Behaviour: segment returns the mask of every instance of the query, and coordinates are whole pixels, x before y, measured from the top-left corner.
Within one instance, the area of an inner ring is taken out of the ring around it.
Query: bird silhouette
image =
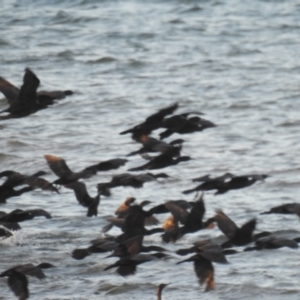
[[[66,188],[71,189],[74,191],[77,200],[83,207],[87,207],[88,208],[87,215],[88,217],[97,216],[98,212],[98,206],[100,202],[100,194],[98,193],[94,198],[89,195],[87,191],[86,185],[82,182],[75,182],[68,184],[64,185]]]
[[[206,285],[205,291],[209,291],[213,290],[215,286],[214,277],[214,268],[212,262],[227,264],[228,262],[222,252],[222,248],[217,245],[204,242],[201,246],[200,244],[197,249],[197,253],[189,258],[179,262],[176,264],[180,264],[186,262],[194,262],[194,269],[197,277],[198,277],[200,285],[205,283]]]
[[[24,274],[13,269],[9,269],[0,274],[0,277],[8,277],[8,282],[7,280],[8,285],[13,293],[18,297],[19,297],[19,300],[25,300],[29,298],[28,281],[25,275]]]
[[[261,213],[262,214],[295,214],[299,216],[300,218],[300,204],[298,203],[286,203],[288,204],[283,204],[272,208],[268,211]]]
[[[18,88],[2,77],[0,77],[0,92],[2,92],[6,98],[9,104],[11,105],[9,108],[1,112],[0,113],[5,112],[9,112],[12,106],[14,106],[18,105],[18,101],[20,100],[20,89]],[[37,92],[36,98],[38,103],[42,106],[46,106],[51,105],[55,103],[55,100],[59,100],[63,99],[67,96],[73,95],[73,91],[69,90],[62,91],[60,90],[56,90],[52,91],[41,91]]]
[[[39,102],[37,98],[37,89],[40,84],[40,81],[36,75],[28,68],[26,68],[25,73],[23,79],[23,83],[16,99],[8,106],[10,107],[1,112],[7,112],[8,114],[0,118],[0,120],[15,118],[20,118],[25,117],[38,111],[39,110],[47,108],[49,104]]]
[[[162,292],[165,287],[169,285],[170,284],[160,284],[157,288],[157,300],[162,300]]]
[[[133,139],[135,139],[141,135],[144,134],[148,135],[149,134],[154,130],[158,128],[159,128],[160,124],[165,117],[166,116],[173,113],[178,107],[178,103],[176,103],[172,105],[162,109],[148,117],[146,119],[144,122],[137,125],[131,128],[120,133],[121,135],[129,133],[133,133],[132,134]]]
[[[62,185],[71,183],[76,181],[82,178],[88,178],[92,176],[97,173],[93,170],[88,170],[84,169],[81,171],[77,172],[73,172],[68,166],[65,160],[62,158],[56,156],[50,155],[43,155],[46,160],[50,168],[59,178],[52,183],[56,184],[60,184]]]
[[[246,223],[241,227],[240,228],[221,210],[216,210],[216,213],[214,217],[215,221],[216,221],[219,228],[226,236],[226,237],[230,240],[222,244],[223,249],[224,248],[229,248],[233,245],[240,246],[246,245],[252,242],[253,240],[253,232],[255,229],[256,224],[256,220],[254,219],[251,220]]]
[[[9,228],[9,224],[11,224],[11,229],[15,230],[20,228],[18,224],[12,224],[15,223],[22,222],[34,219],[35,217],[39,217],[42,216],[48,219],[52,218],[50,214],[46,211],[42,209],[32,209],[28,210],[16,209],[8,213],[4,213],[2,212],[0,219],[0,224],[4,226]]]

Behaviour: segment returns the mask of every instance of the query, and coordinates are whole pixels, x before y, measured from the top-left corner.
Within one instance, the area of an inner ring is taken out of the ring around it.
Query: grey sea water
[[[248,2],[238,0],[176,1],[117,1],[75,0],[65,1],[49,0],[23,1],[2,0],[0,12],[0,75],[17,85],[21,86],[24,67],[30,67],[41,80],[40,89],[71,89],[76,93],[48,109],[25,118],[0,121],[0,170],[12,169],[24,173],[33,173],[39,170],[48,171],[47,179],[55,180],[43,157],[44,153],[64,157],[72,169],[77,171],[91,164],[111,158],[122,158],[139,147],[128,135],[118,135],[122,131],[139,123],[159,109],[176,102],[180,105],[178,112],[200,111],[219,127],[183,136],[175,134],[168,141],[182,136],[186,141],[183,147],[183,155],[190,155],[194,160],[164,169],[172,178],[159,183],[147,183],[143,189],[123,188],[113,189],[111,198],[102,197],[97,218],[87,218],[85,208],[79,206],[72,191],[62,188],[60,195],[38,190],[8,200],[0,209],[7,212],[17,208],[26,209],[41,208],[51,212],[53,219],[38,218],[21,224],[23,228],[11,238],[0,242],[0,272],[17,264],[47,262],[57,265],[55,269],[46,270],[47,277],[43,282],[29,277],[30,299],[155,299],[155,287],[161,283],[171,283],[164,291],[164,299],[299,299],[300,251],[283,248],[278,250],[242,253],[228,257],[230,265],[215,265],[216,290],[207,293],[199,286],[191,263],[176,265],[180,258],[175,255],[169,261],[151,262],[139,266],[136,275],[125,278],[118,276],[114,270],[102,271],[116,259],[104,259],[104,255],[93,255],[81,261],[72,260],[71,253],[75,248],[88,246],[90,241],[100,235],[106,219],[127,196],[134,196],[140,201],[148,199],[155,205],[169,199],[193,200],[193,195],[185,196],[180,192],[194,186],[190,179],[206,174],[219,175],[229,171],[236,174],[259,173],[272,175],[265,182],[218,196],[205,193],[206,217],[212,216],[215,209],[222,208],[239,226],[252,218],[257,217],[257,232],[264,230],[273,231],[279,235],[292,238],[300,236],[300,220],[294,215],[259,215],[259,213],[279,204],[298,201],[300,174],[299,156],[300,146],[300,116],[299,112],[300,80],[299,44],[300,40],[300,1],[270,1],[256,0]],[[137,156],[131,158],[128,164],[118,170],[102,173],[85,181],[91,195],[96,195],[96,184],[110,180],[111,176],[143,163],[143,159]],[[163,245],[172,252],[202,238],[216,238],[222,235],[217,228],[187,235],[175,244]],[[0,299],[15,299],[4,279],[0,279]],[[145,238],[147,244],[161,245],[160,235]],[[0,102],[0,110],[8,106],[3,98]],[[159,131],[155,131],[152,135],[157,138]]]

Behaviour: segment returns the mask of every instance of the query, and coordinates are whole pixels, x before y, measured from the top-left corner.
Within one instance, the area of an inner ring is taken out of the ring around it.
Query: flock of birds
[[[174,243],[184,235],[217,225],[228,240],[220,245],[210,240],[203,240],[176,251],[176,255],[185,256],[191,254],[193,255],[176,263],[193,262],[195,272],[200,284],[205,286],[205,292],[214,289],[214,263],[228,264],[226,256],[247,251],[266,249],[275,249],[283,247],[298,248],[299,238],[292,239],[278,238],[270,232],[254,233],[257,220],[253,219],[239,227],[221,210],[217,210],[215,215],[205,220],[204,191],[215,191],[215,195],[251,186],[256,182],[265,180],[268,176],[263,174],[234,175],[230,172],[214,178],[207,175],[192,179],[199,184],[191,189],[184,190],[183,194],[196,193],[194,201],[178,200],[168,200],[149,209],[144,209],[153,202],[147,200],[137,203],[135,198],[129,196],[115,212],[116,217],[107,219],[108,224],[103,228],[103,237],[93,240],[90,245],[73,251],[71,256],[78,261],[88,256],[100,253],[110,253],[108,257],[117,257],[116,262],[106,266],[104,270],[117,269],[117,274],[124,276],[136,274],[138,265],[152,261],[168,259],[171,255],[160,245],[144,246],[143,241],[145,236],[161,233],[162,243]],[[112,159],[89,166],[78,172],[72,172],[64,159],[53,155],[44,155],[45,160],[52,171],[58,178],[52,183],[43,178],[47,173],[40,171],[29,175],[10,170],[0,171],[0,178],[6,178],[0,187],[0,203],[5,203],[9,198],[22,195],[36,189],[40,189],[59,194],[63,191],[61,187],[73,190],[78,203],[87,209],[87,217],[97,216],[101,197],[110,197],[112,189],[118,186],[140,188],[147,182],[168,178],[166,173],[152,173],[148,172],[192,160],[190,156],[181,156],[182,147],[185,141],[179,138],[168,143],[163,140],[174,133],[188,134],[215,127],[215,124],[201,117],[201,112],[174,113],[178,107],[177,103],[156,112],[143,122],[119,134],[131,134],[132,139],[140,144],[140,148],[128,154],[127,158],[138,154],[146,160],[145,164],[129,169],[130,173],[124,173],[113,176],[109,182],[102,182],[97,185],[97,195],[93,197],[89,195],[85,184],[82,180],[103,172],[117,169],[127,163],[127,159],[120,158]],[[25,69],[23,84],[19,89],[0,76],[0,90],[8,100],[9,107],[0,113],[6,113],[1,120],[28,116],[52,105],[57,101],[74,93],[70,91],[37,92],[40,81],[30,69]],[[18,265],[2,272],[0,277],[8,277],[8,285],[14,294],[21,300],[29,298],[27,275],[42,279],[46,276],[42,270],[55,266],[49,263],[42,263],[36,266],[32,264]],[[21,229],[19,223],[38,217],[51,218],[51,214],[39,208],[28,210],[16,209],[8,213],[0,211],[0,239],[7,239],[13,235],[13,231]],[[296,214],[300,217],[300,204],[290,203],[275,207],[264,213]],[[105,234],[115,225],[123,232],[116,237]],[[154,216],[158,214],[169,214],[161,227],[159,220]],[[163,129],[159,140],[149,135],[157,129]],[[161,299],[161,292],[168,284],[160,284],[157,289],[157,299]],[[252,244],[242,250],[233,248],[237,246],[246,246]],[[155,156],[149,155],[149,153],[159,153]],[[151,229],[147,229],[148,226],[158,226]],[[144,173],[134,173],[137,171],[144,171]]]

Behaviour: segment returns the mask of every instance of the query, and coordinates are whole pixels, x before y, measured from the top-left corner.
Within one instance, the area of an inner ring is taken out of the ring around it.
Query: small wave
[[[300,120],[296,120],[298,121],[290,122],[285,122],[281,124],[277,125],[277,127],[296,127],[294,126],[298,127],[300,124]]]
[[[173,19],[169,21],[169,23],[174,24],[184,24],[185,23],[182,19],[176,18],[178,19]]]
[[[88,63],[97,63],[101,64],[106,63],[110,63],[118,60],[112,57],[106,56],[108,57],[104,57],[94,60],[89,60]]]
[[[7,160],[8,159],[17,158],[17,156],[15,155],[8,154],[4,153],[0,153],[0,162],[3,161]]]
[[[300,26],[298,25],[283,24],[279,26],[280,29],[284,29],[291,30],[296,29],[294,30],[299,30]]]
[[[0,46],[7,46],[11,44],[6,40],[1,38],[0,38]]]
[[[65,51],[60,52],[56,55],[59,57],[68,58],[66,59],[73,60],[73,52],[69,50],[65,50]]]
[[[138,34],[138,38],[143,39],[151,39],[155,37],[157,35],[153,33],[140,33],[142,34]]]
[[[263,53],[260,50],[256,49],[249,49],[233,48],[235,49],[231,49],[227,54],[227,56],[238,56],[249,55],[253,55]]]
[[[98,292],[104,291],[106,295],[114,295],[123,294],[126,292],[136,290],[143,290],[141,289],[146,288],[150,285],[146,284],[142,284],[138,283],[134,284],[124,283],[121,285],[113,285],[108,283],[100,286],[102,287],[98,289],[96,293]]]
[[[202,8],[196,5],[192,7],[185,10],[181,11],[182,14],[194,12],[198,12],[203,10]]]
[[[132,67],[137,68],[142,67],[146,65],[146,63],[139,60],[131,59],[129,61],[129,65]]]
[[[282,187],[287,188],[289,187],[294,188],[292,187],[297,188],[299,187],[299,181],[293,182],[282,181],[278,181],[277,180],[276,185],[277,188]]]
[[[233,104],[229,106],[228,109],[238,110],[251,109],[254,107],[248,104]]]
[[[30,145],[24,142],[22,142],[18,140],[12,140],[14,139],[10,140],[7,141],[8,145],[11,145],[13,147],[19,147],[17,148],[22,147],[27,147]]]
[[[0,241],[1,245],[9,246],[10,247],[18,245],[22,245],[26,243],[30,242],[30,241],[27,236],[24,232],[19,230],[20,231],[9,231],[13,234],[11,237],[1,240]]]
[[[56,24],[61,24],[69,22],[69,21],[71,17],[69,14],[64,11],[59,11],[53,19],[53,20],[55,23]]]
[[[68,13],[62,10],[60,10],[51,20],[50,22],[57,25],[58,24],[63,24],[70,23],[68,24],[84,23],[94,21],[98,19],[99,18],[87,16],[75,16]]]

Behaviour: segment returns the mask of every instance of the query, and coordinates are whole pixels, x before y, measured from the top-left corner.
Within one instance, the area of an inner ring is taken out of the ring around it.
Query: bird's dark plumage
[[[293,240],[285,238],[278,238],[271,236],[267,237],[266,237],[256,240],[255,242],[255,246],[246,248],[243,250],[246,251],[258,250],[267,249],[278,249],[284,247],[295,249],[299,248],[297,241],[297,239],[295,240]]]
[[[151,152],[159,152],[164,153],[164,152],[172,150],[175,146],[176,145],[180,145],[185,141],[181,139],[178,139],[170,143],[166,143],[162,141],[156,139],[145,135],[141,135],[139,139],[143,145],[143,147],[136,151],[131,152],[126,156],[129,156]]]
[[[110,265],[104,269],[105,271],[114,268],[118,267],[117,272],[118,274],[124,277],[135,274],[138,265],[154,260],[156,260],[162,255],[158,255],[162,253],[156,253],[152,254],[142,254],[132,255],[122,258],[115,263],[111,265]]]
[[[179,264],[185,262],[194,262],[194,269],[197,276],[199,280],[200,285],[206,283],[206,287],[205,291],[209,291],[214,289],[214,268],[212,262],[220,263],[223,264],[227,264],[228,262],[224,255],[220,246],[212,243],[208,241],[202,241],[197,243],[192,247],[192,251],[197,252],[197,254],[185,260],[181,261],[176,264]],[[190,252],[184,253],[178,253],[181,255],[185,255]],[[182,249],[185,250],[187,249]]]
[[[86,186],[83,182],[74,182],[63,186],[67,188],[71,189],[74,191],[76,198],[81,205],[88,208],[87,215],[88,217],[97,216],[98,212],[98,206],[100,202],[100,196],[99,194],[97,195],[93,198],[89,195],[87,191]]]
[[[141,135],[144,134],[148,135],[149,134],[154,130],[160,127],[160,124],[164,118],[168,115],[173,113],[178,107],[178,103],[176,103],[168,107],[164,108],[160,110],[156,113],[146,118],[146,120],[142,123],[120,133],[121,134],[133,133],[133,138],[135,139]]]
[[[194,270],[199,280],[199,284],[202,285],[205,283],[206,285],[205,291],[209,291],[213,290],[215,286],[214,279],[214,268],[211,261],[205,258],[199,253],[183,261],[176,263],[179,264],[185,262],[194,262]]]
[[[289,203],[281,205],[272,208],[268,211],[267,211],[260,214],[297,214],[300,218],[300,204],[298,203]]]
[[[13,233],[11,233],[7,230],[4,228],[0,228],[0,238],[3,239],[7,238],[13,235],[11,234]],[[3,223],[2,225],[0,221],[0,225],[4,226],[3,225]]]
[[[120,174],[113,176],[111,181],[106,183],[101,183],[97,185],[98,189],[99,192],[103,193],[103,190],[108,190],[106,189],[114,188],[120,186],[130,186],[135,188],[139,188],[143,187],[144,183],[157,180],[159,178],[166,178],[170,177],[167,174],[163,173],[156,174],[148,173],[143,174],[135,175],[128,173],[122,173],[124,174]]]
[[[165,287],[169,285],[170,284],[160,284],[157,288],[157,300],[162,300],[162,291]]]
[[[57,193],[59,193],[56,187],[55,187],[49,182],[43,178],[39,178],[47,173],[43,172],[45,171],[40,171],[35,173],[31,175],[25,175],[14,171],[8,170],[0,173],[0,177],[7,177],[6,181],[0,187],[0,191],[1,189],[5,189],[8,191],[20,185],[28,185],[29,187],[36,188],[40,188],[44,190],[48,190],[53,191]],[[26,193],[27,189],[24,190]],[[29,188],[28,191],[31,190]]]
[[[8,285],[12,291],[19,299],[20,300],[25,300],[29,298],[28,281],[25,275],[24,274],[13,269],[10,269],[0,274],[0,277],[8,277]]]
[[[86,168],[84,170],[88,171],[92,171],[96,173],[96,172],[101,171],[107,171],[117,169],[122,166],[125,165],[128,160],[126,159],[122,159],[116,158],[118,159],[112,159],[105,161],[99,163]]]
[[[184,113],[179,115],[175,115],[168,118],[165,118],[161,123],[161,127],[165,128],[167,129],[163,132],[159,134],[161,139],[163,139],[170,136],[174,133],[185,134],[194,133],[192,132],[202,131],[207,128],[216,127],[216,125],[210,121],[203,119],[198,116],[192,117],[189,118],[189,115],[194,114],[198,114],[196,115],[203,114],[200,112],[191,112],[187,113]]]
[[[208,227],[214,220],[213,218],[209,219],[205,222],[203,222],[203,217],[205,213],[205,207],[203,198],[203,194],[194,202],[187,202],[192,207],[189,213],[184,207],[179,204],[183,204],[180,202],[170,201],[165,203],[165,207],[171,212],[176,221],[184,225],[171,230],[177,231],[177,239],[188,233],[192,233],[197,231]],[[168,241],[164,237],[163,235],[163,240]],[[173,235],[173,240],[175,237]]]
[[[150,169],[149,170],[155,169],[159,169],[178,164],[178,163],[191,160],[191,157],[187,156],[180,156],[176,158],[173,158],[174,155],[173,150],[174,152],[173,148],[170,152],[168,151],[157,156],[153,158],[147,163],[139,167],[129,169],[129,171],[138,171]],[[175,146],[174,149],[176,149]]]
[[[36,217],[42,216],[48,219],[51,218],[51,215],[46,211],[42,209],[37,209],[25,210],[17,209],[1,217],[0,218],[0,223],[3,222],[16,222],[16,223],[25,221],[30,220]]]
[[[46,269],[54,267],[54,265],[47,263],[42,263],[36,266],[30,263],[26,264],[20,265],[18,265],[10,269],[13,270],[14,270],[29,276],[35,277],[41,280],[45,278],[46,278],[46,276],[42,270],[42,269]]]
[[[60,90],[56,90],[52,91],[41,91],[37,92],[37,98],[40,103],[44,103],[47,101],[47,105],[54,104],[54,100],[59,100],[63,99],[67,96],[74,95],[73,91],[69,90],[62,91]],[[19,88],[18,88],[2,77],[0,77],[0,92],[2,92],[6,98],[9,104],[13,103],[14,102],[18,99],[20,92]]]
[[[20,90],[17,98],[11,103],[9,108],[2,112],[8,112],[9,114],[5,116],[1,117],[1,119],[19,118],[27,116],[39,110],[47,107],[47,105],[44,105],[38,102],[37,97],[37,89],[40,83],[40,81],[34,73],[30,69],[26,68],[25,73],[23,79],[23,83]]]
[[[236,176],[230,173],[227,173],[223,175],[215,178],[206,177],[202,177],[194,179],[193,181],[204,181],[199,185],[192,189],[183,191],[184,194],[186,194],[197,191],[212,190],[217,190],[215,195],[219,194],[223,194],[231,190],[244,188],[252,185],[259,180],[263,180],[269,176],[267,175],[261,175],[257,174]]]
[[[51,155],[43,155],[46,160],[50,168],[59,178],[59,179],[53,182],[56,184],[68,184],[76,181],[82,178],[88,178],[92,176],[97,173],[93,170],[91,170],[85,169],[79,172],[73,172],[68,166],[65,160],[59,157],[58,157]]]
[[[246,223],[240,228],[222,211],[220,210],[216,210],[216,214],[215,214],[214,218],[220,230],[226,235],[229,240],[230,241],[223,243],[222,247],[226,248],[231,247],[232,244],[237,246],[241,246],[246,245],[253,241],[253,232],[255,229],[256,224],[256,220],[254,219],[251,220]]]
[[[33,190],[34,188],[30,186],[27,186],[17,190],[12,187],[8,186],[2,186],[4,185],[0,186],[0,203],[6,203],[6,200],[12,197],[16,197],[22,195],[22,194]]]

